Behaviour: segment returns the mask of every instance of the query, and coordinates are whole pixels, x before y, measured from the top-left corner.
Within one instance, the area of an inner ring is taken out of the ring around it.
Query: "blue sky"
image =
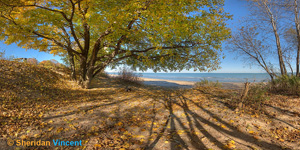
[[[218,73],[258,73],[263,72],[260,68],[256,66],[252,66],[251,68],[240,59],[236,59],[236,54],[231,53],[226,50],[225,48],[225,44],[223,44],[223,51],[225,55],[225,59],[221,59],[221,69],[213,72]],[[4,49],[6,52],[6,57],[13,55],[20,58],[22,57],[27,58],[35,58],[39,61],[54,59],[55,59],[60,62],[62,62],[59,56],[54,56],[50,54],[44,52],[40,52],[36,50],[26,50],[18,47],[14,44],[9,45],[5,45],[1,40],[0,43],[0,51]],[[227,20],[228,27],[232,29],[234,32],[234,28],[239,25],[239,20],[249,14],[248,10],[246,6],[246,2],[242,0],[225,0],[225,6],[224,8],[226,12],[231,14],[232,16],[233,14],[233,19],[228,21]],[[192,70],[189,71],[185,70],[181,71],[184,72],[189,72],[193,73],[194,71]],[[110,72],[115,70],[106,69],[106,71]],[[153,72],[150,70],[146,72]]]

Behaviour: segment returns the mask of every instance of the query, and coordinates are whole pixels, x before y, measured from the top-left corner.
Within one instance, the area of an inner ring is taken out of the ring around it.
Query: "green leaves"
[[[0,5],[1,16],[0,21],[3,28],[0,31],[0,38],[5,40],[7,44],[15,43],[19,46],[28,49],[34,49],[64,56],[70,55],[75,57],[83,65],[79,65],[81,71],[80,76],[92,76],[85,73],[87,72],[96,73],[95,68],[104,68],[108,66],[114,67],[120,63],[117,62],[125,62],[134,68],[142,70],[152,69],[157,71],[164,70],[178,70],[195,68],[202,71],[207,70],[213,70],[217,68],[219,61],[218,59],[221,42],[229,37],[229,29],[226,28],[224,21],[230,19],[230,16],[222,10],[223,1],[197,0],[166,1],[130,0],[108,0],[104,1],[96,0],[91,0],[79,1],[75,3],[72,1],[62,1],[48,0],[34,3],[34,1],[12,0],[12,2],[4,1]]]

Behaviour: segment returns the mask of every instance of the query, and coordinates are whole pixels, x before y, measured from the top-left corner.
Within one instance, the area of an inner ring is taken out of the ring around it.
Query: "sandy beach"
[[[141,78],[144,82],[144,84],[156,86],[168,87],[187,88],[192,88],[193,86],[196,82],[189,81],[185,81],[169,80],[159,79],[145,78]],[[243,87],[244,83],[240,82],[221,82],[222,86],[222,88],[227,89],[241,89]]]
[[[145,78],[141,77],[140,78],[144,81],[143,83],[147,85],[157,86],[173,88],[192,88],[193,86],[196,82],[188,81],[169,80],[161,79]],[[239,82],[219,82],[222,84],[222,88],[227,89],[242,89],[244,84],[245,83]],[[116,75],[111,74],[108,76],[114,77],[118,76]]]

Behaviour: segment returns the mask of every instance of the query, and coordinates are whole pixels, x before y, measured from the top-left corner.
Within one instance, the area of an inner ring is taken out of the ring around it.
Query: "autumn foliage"
[[[104,70],[108,67],[116,66],[121,63],[142,70],[151,69],[155,71],[159,71],[193,69],[202,71],[218,69],[221,46],[221,42],[229,38],[230,32],[226,25],[225,21],[232,17],[223,10],[224,0],[182,0],[179,2],[175,1],[141,0],[110,0],[106,1],[92,0],[77,1],[73,0],[64,1],[48,0],[41,1],[31,0],[0,0],[0,39],[5,41],[6,44],[16,43],[20,47],[47,52],[54,54],[67,56],[72,72],[71,76],[74,80],[76,77],[75,72],[78,67],[79,73],[79,84],[85,88],[90,88],[92,79],[100,72]],[[75,61],[80,61],[77,67]]]
[[[50,110],[56,107],[55,101],[61,101],[61,104],[63,104],[63,99],[65,96],[65,92],[67,92],[63,90],[67,88],[63,81],[66,78],[48,69],[27,63],[3,60],[0,60],[0,72],[1,76],[0,81],[0,97],[1,101],[0,110],[0,119],[2,123],[0,125],[0,134],[4,137],[13,136],[17,137],[22,132],[25,127],[32,125],[41,125],[41,118],[46,110]]]

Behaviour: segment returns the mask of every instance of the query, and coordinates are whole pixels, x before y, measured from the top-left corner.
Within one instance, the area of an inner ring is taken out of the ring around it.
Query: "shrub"
[[[244,89],[241,94],[236,94],[232,93],[231,101],[230,99],[227,104],[232,108],[235,108],[235,110],[241,110],[246,111],[249,113],[257,113],[257,111],[261,111],[264,105],[265,101],[269,100],[268,92],[269,88],[267,84],[263,83],[257,83],[259,84],[250,85],[248,86],[248,90]]]
[[[109,76],[105,71],[101,71],[101,72],[96,75],[98,76],[108,78]]]
[[[274,93],[286,94],[289,95],[300,95],[300,77],[298,77],[291,75],[292,76],[283,75],[285,76],[280,76],[276,78],[276,79],[269,83],[270,87],[271,85],[270,91]]]
[[[49,60],[45,60],[41,62],[38,64],[46,68],[49,68],[54,69],[56,65],[54,65],[56,64],[52,62]]]
[[[249,90],[244,102],[244,106],[248,106],[249,108],[253,108],[257,110],[261,110],[262,107],[264,102],[269,99],[268,95],[267,94],[268,88],[269,90],[268,86],[262,83],[254,85],[253,85],[249,87]]]
[[[209,81],[206,79],[201,79],[200,82],[196,82],[194,85],[195,88],[200,87],[206,87],[204,86],[213,87],[217,87],[221,88],[222,86],[222,84],[217,81],[218,82]]]
[[[37,65],[38,65],[38,62],[36,58],[28,58],[26,62],[30,64]]]
[[[4,60],[5,58],[5,51],[3,50],[1,51],[0,52],[0,60]]]
[[[133,71],[126,67],[123,67],[123,69],[122,67],[118,73],[118,74],[117,78],[121,80],[123,82],[131,84],[138,84],[138,85],[142,84],[143,80],[139,77],[143,76],[140,74],[138,75],[133,72]]]

